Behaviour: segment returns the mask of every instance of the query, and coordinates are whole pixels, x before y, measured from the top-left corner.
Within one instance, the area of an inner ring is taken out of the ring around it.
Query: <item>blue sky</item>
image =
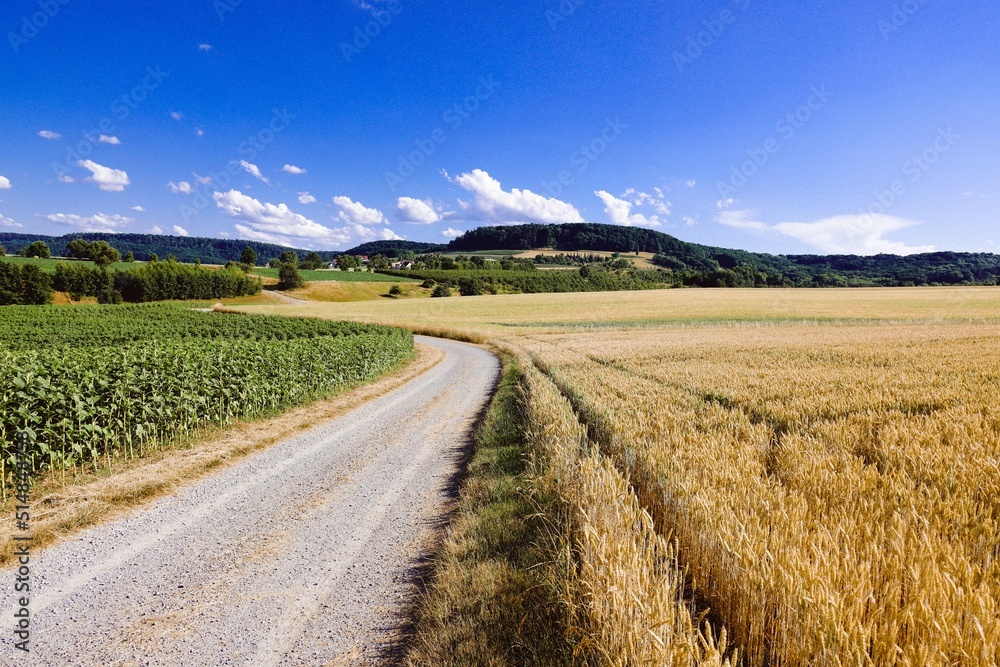
[[[105,0],[10,0],[0,10],[0,119],[0,230],[60,234],[82,231],[146,232],[254,239],[327,250],[383,238],[442,241],[476,225],[586,221],[650,227],[694,242],[779,253],[995,251],[1000,220],[1000,17],[993,2],[925,0],[599,2],[595,0],[455,2],[340,0],[318,3],[253,0],[180,0],[168,6]]]

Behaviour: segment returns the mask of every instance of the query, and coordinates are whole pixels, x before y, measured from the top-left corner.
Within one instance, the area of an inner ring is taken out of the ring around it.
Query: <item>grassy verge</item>
[[[476,437],[477,448],[463,483],[455,515],[434,562],[434,579],[421,602],[407,665],[568,665],[573,663],[569,624],[557,573],[566,566],[566,543],[558,526],[562,514],[556,497],[543,493],[529,479],[524,378],[517,366],[508,357],[501,382]]]

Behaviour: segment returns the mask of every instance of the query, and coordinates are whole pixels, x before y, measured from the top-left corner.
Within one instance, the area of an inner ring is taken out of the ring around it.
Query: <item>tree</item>
[[[118,250],[112,247],[105,241],[96,241],[88,245],[88,255],[91,260],[100,267],[106,267],[113,263],[121,261],[120,254]]]
[[[273,269],[280,268],[281,262],[280,258],[272,258],[267,265],[268,267]]]
[[[2,245],[0,245],[0,257],[6,256],[6,248]]]
[[[446,285],[442,284],[438,284],[434,289],[431,295],[432,298],[448,297],[452,296],[450,288]]]
[[[158,255],[155,253],[151,253],[148,260],[150,263],[154,263],[158,262]]]
[[[390,298],[396,298],[402,295],[402,291],[401,287],[397,284],[393,284],[390,288],[387,294]]]
[[[347,254],[336,257],[335,262],[338,268],[344,271],[357,268],[359,265],[358,258]]]
[[[296,264],[291,262],[284,262],[280,265],[279,272],[279,289],[285,290],[298,288],[304,285],[304,281],[298,271]]]
[[[35,241],[22,250],[23,256],[28,257],[46,258],[46,259],[51,257],[51,253],[47,244],[42,241]]]
[[[296,265],[298,264],[298,254],[294,251],[290,250],[282,253],[280,257],[280,262],[284,264],[290,263]]]
[[[256,253],[251,246],[246,246],[241,253],[241,263],[243,266],[244,273],[249,273],[257,263],[258,257]]]
[[[128,251],[124,257],[123,261],[127,263],[132,263],[136,260],[132,251]]]
[[[299,262],[298,267],[305,270],[316,270],[322,268],[324,264],[322,259],[317,252],[313,251],[308,253],[304,259]]]
[[[371,258],[369,264],[373,271],[386,270],[390,267],[388,258],[381,254],[377,254]]]
[[[67,253],[67,257],[81,260],[90,257],[90,243],[80,237],[69,242],[66,247]]]

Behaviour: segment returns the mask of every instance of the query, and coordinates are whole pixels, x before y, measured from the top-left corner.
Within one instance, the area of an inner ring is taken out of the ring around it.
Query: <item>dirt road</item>
[[[422,338],[423,342],[445,350],[445,359],[422,376],[350,413],[276,445],[127,517],[92,529],[32,557],[31,653],[16,652],[9,629],[0,637],[0,664],[47,665],[334,665],[375,663],[394,639],[421,555],[440,518],[457,462],[469,442],[472,424],[487,402],[498,373],[498,361],[485,350],[455,342]],[[15,571],[3,572],[5,628],[13,625]]]

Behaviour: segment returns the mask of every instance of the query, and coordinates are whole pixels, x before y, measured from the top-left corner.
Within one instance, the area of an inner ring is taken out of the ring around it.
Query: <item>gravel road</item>
[[[31,653],[15,651],[10,628],[0,638],[0,665],[322,665],[375,664],[397,636],[419,561],[443,514],[449,486],[469,442],[474,421],[487,402],[499,372],[497,358],[482,349],[460,343],[420,337],[422,342],[445,350],[444,360],[423,375],[350,413],[302,433],[162,499],[128,517],[88,530],[61,544],[32,555]],[[0,572],[4,580],[4,627],[13,628],[15,571]]]

